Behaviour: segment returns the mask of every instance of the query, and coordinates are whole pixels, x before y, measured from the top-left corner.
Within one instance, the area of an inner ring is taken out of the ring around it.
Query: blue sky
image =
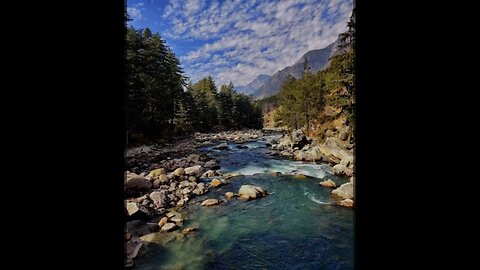
[[[352,12],[353,0],[195,0],[127,0],[127,12],[133,20],[129,23],[138,29],[148,27],[153,31],[160,33],[178,57],[186,74],[194,82],[208,75],[212,75],[218,86],[232,81],[236,85],[244,85],[249,83],[259,74],[271,74],[293,63],[310,50],[323,48],[334,42],[338,35],[346,30],[346,24]]]

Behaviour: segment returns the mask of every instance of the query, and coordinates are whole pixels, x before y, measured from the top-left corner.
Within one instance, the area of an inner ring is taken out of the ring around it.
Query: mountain
[[[269,80],[271,76],[270,75],[260,74],[251,82],[245,86],[237,86],[233,89],[235,89],[235,91],[248,95],[249,95],[256,91],[257,90],[262,86]]]
[[[306,53],[291,66],[288,66],[272,75],[267,82],[266,82],[260,87],[252,92],[254,99],[260,99],[271,96],[277,93],[280,89],[282,84],[288,77],[290,75],[296,78],[300,78],[302,74],[303,70],[304,58],[307,59],[312,72],[317,72],[322,69],[326,67],[329,60],[333,55],[337,53],[338,40],[333,43],[322,49],[312,50]]]

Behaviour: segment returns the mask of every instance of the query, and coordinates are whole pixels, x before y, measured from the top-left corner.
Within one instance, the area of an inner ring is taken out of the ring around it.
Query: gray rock
[[[202,167],[199,165],[195,166],[189,167],[185,169],[185,174],[190,175],[196,176],[200,176],[202,172]]]
[[[228,149],[228,144],[226,143],[222,143],[218,145],[213,147],[213,149],[223,150],[224,149]]]
[[[187,157],[187,161],[190,162],[195,162],[193,163],[199,162],[200,158],[200,155],[196,154],[191,154]]]
[[[330,188],[336,188],[337,186],[335,182],[330,179],[328,179],[328,180],[320,182],[319,184],[322,186]]]
[[[267,193],[263,188],[251,185],[242,185],[240,189],[239,190],[238,194],[240,198],[240,199],[245,200],[255,199],[259,197],[262,197],[267,195]]]
[[[346,165],[338,164],[333,167],[333,171],[335,175],[351,177],[353,175],[353,171],[345,166]]]
[[[206,199],[208,200],[204,200],[201,204],[201,206],[210,206],[218,204],[220,202],[216,199]]]
[[[180,183],[178,187],[180,189],[182,189],[186,187],[190,186],[190,182],[188,181],[184,181],[180,182]]]
[[[184,174],[185,170],[182,168],[177,168],[173,173],[173,175],[178,177]]]
[[[218,169],[220,167],[216,161],[215,160],[211,160],[207,162],[206,162],[204,166],[206,168],[214,169]]]
[[[168,232],[176,229],[177,227],[178,226],[174,223],[166,223],[166,224],[162,226],[161,230],[165,232]]]
[[[192,182],[196,182],[197,180],[197,178],[193,176],[190,176],[188,179],[188,181]]]
[[[128,179],[125,184],[126,192],[128,194],[134,194],[138,192],[142,192],[147,191],[151,188],[152,184],[149,180],[143,177],[139,176],[135,177],[133,177]]]
[[[331,192],[331,194],[338,196],[344,199],[353,199],[354,197],[354,184],[350,182],[349,182],[342,185],[336,189]]]

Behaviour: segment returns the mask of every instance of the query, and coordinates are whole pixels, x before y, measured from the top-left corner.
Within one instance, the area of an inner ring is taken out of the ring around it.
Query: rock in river
[[[164,231],[169,232],[167,231],[171,231],[177,228],[177,225],[174,223],[166,223],[166,224],[162,226],[161,230]]]
[[[213,149],[217,149],[221,150],[224,149],[228,149],[228,144],[226,143],[222,143],[218,145],[213,147]]]
[[[342,185],[338,188],[332,191],[331,194],[338,196],[344,199],[350,199],[354,198],[354,187],[353,183],[349,182]]]
[[[216,187],[222,185],[223,183],[218,179],[213,179],[210,184],[212,187]]]
[[[240,197],[240,199],[245,200],[255,199],[258,197],[266,196],[268,194],[267,193],[263,188],[251,185],[242,185],[238,193]]]
[[[336,188],[337,186],[335,182],[330,179],[328,179],[328,180],[320,182],[319,184],[322,186],[330,188]]]
[[[220,202],[216,199],[208,199],[204,201],[201,204],[201,206],[209,206],[218,204]]]
[[[200,176],[202,172],[202,167],[200,165],[196,165],[196,166],[186,168],[185,170],[185,174],[190,175],[196,176]]]
[[[232,192],[227,192],[226,191],[225,196],[229,201],[234,195],[234,193]]]
[[[341,201],[338,204],[338,205],[350,208],[353,208],[354,206],[354,201],[350,199],[345,199]]]

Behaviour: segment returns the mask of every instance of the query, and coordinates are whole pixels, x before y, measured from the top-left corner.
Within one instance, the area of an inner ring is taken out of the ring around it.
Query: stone
[[[128,194],[134,194],[140,192],[147,191],[151,188],[152,184],[149,180],[143,177],[139,176],[135,177],[133,177],[127,180],[125,184],[126,192]]]
[[[223,150],[224,149],[228,149],[228,144],[226,143],[221,143],[221,144],[214,146],[213,149]]]
[[[167,175],[163,174],[161,175],[159,175],[156,181],[158,180],[161,184],[162,182],[162,184],[167,182],[168,180],[168,179]]]
[[[192,189],[188,187],[187,187],[183,189],[181,193],[184,195],[186,195],[190,193],[191,193]]]
[[[136,202],[128,202],[127,205],[127,211],[129,215],[130,216],[131,216],[139,211],[138,207]]]
[[[184,220],[181,218],[174,217],[174,218],[169,219],[176,224],[178,226],[183,226],[183,224]]]
[[[204,178],[213,177],[215,175],[215,171],[213,170],[208,170],[208,171],[204,173],[201,177]]]
[[[177,168],[173,173],[173,175],[178,177],[184,174],[185,170],[182,168]]]
[[[192,182],[196,182],[197,180],[197,178],[193,176],[189,176],[188,181]]]
[[[196,176],[200,176],[202,172],[202,167],[200,165],[196,165],[196,166],[189,167],[185,169],[185,174],[190,175]]]
[[[354,187],[353,183],[349,182],[342,185],[336,189],[331,192],[331,194],[338,196],[344,199],[353,199],[354,197]]]
[[[349,151],[345,149],[345,142],[344,142],[337,138],[333,137],[328,137],[323,144],[318,146],[320,151],[322,154],[322,156],[326,158],[329,162],[334,163],[339,163],[342,159],[351,157],[352,155]]]
[[[190,162],[195,162],[193,163],[199,162],[200,158],[200,155],[196,154],[191,154],[187,157],[187,161]]]
[[[155,169],[151,171],[150,172],[147,176],[148,177],[155,177],[161,175],[166,175],[166,170],[163,168],[157,168],[159,169]]]
[[[238,173],[234,173],[230,172],[232,173],[228,173],[224,175],[223,174],[223,178],[226,180],[230,179],[234,177],[240,176],[242,175]]]
[[[166,224],[162,226],[161,230],[165,232],[168,232],[173,230],[177,228],[177,225],[174,223],[166,223]]]
[[[180,183],[178,187],[180,189],[187,187],[191,186],[190,185],[190,182],[188,181],[184,181],[180,182]]]
[[[234,195],[234,193],[232,192],[227,192],[226,191],[225,196],[229,201]]]
[[[346,167],[347,167],[352,164],[353,164],[353,156],[348,156],[344,158],[340,161],[340,164],[345,166]]]
[[[169,218],[170,218],[176,215],[177,214],[173,212],[169,212],[165,215]]]
[[[319,184],[322,186],[330,188],[336,188],[337,186],[335,182],[330,179],[328,179],[328,180],[320,182]]]
[[[212,169],[216,169],[220,168],[220,167],[216,161],[215,160],[211,160],[207,162],[206,162],[204,166],[206,168]]]
[[[135,237],[136,238],[133,238],[129,241],[126,243],[125,248],[127,258],[132,259],[136,257],[137,257],[138,254],[140,249],[143,245],[142,241],[140,239]]]
[[[208,199],[204,200],[201,204],[201,206],[210,206],[218,204],[220,202],[216,199]]]
[[[189,228],[185,228],[183,231],[183,234],[186,235],[191,232],[193,231],[197,231],[200,229],[197,227],[187,227]]]
[[[240,199],[245,200],[255,199],[258,197],[266,196],[268,194],[267,193],[263,188],[251,185],[242,185],[240,189],[239,190],[238,194],[240,197]]]
[[[350,199],[345,199],[341,201],[338,204],[338,205],[350,208],[353,208],[354,206],[354,201]]]
[[[333,167],[333,173],[336,175],[341,176],[345,176],[349,177],[353,176],[353,171],[345,166],[346,165],[338,164]]]
[[[176,205],[181,207],[184,206],[185,202],[184,200],[179,200]]]
[[[168,218],[167,217],[163,217],[159,222],[158,225],[161,227],[167,223],[168,222]]]
[[[149,197],[154,203],[157,202],[162,202],[167,200],[166,192],[164,191],[155,191],[151,193],[150,193]]]
[[[306,179],[307,177],[305,175],[301,174],[295,174],[293,177],[293,178],[298,179]]]
[[[210,183],[210,184],[212,187],[216,187],[222,185],[223,183],[218,179],[213,179]]]

